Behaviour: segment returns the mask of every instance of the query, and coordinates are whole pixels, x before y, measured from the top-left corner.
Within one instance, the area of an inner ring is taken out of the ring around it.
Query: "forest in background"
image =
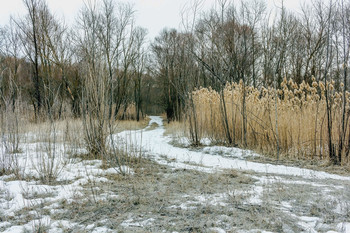
[[[135,25],[135,13],[130,5],[110,0],[87,2],[82,8],[74,25],[70,27],[53,15],[44,0],[23,0],[27,10],[26,16],[11,18],[8,25],[0,28],[0,106],[2,115],[13,114],[17,117],[25,116],[35,122],[71,117],[80,118],[84,121],[86,136],[91,154],[98,154],[105,150],[105,140],[111,120],[130,119],[140,120],[145,114],[159,114],[165,111],[168,121],[183,121],[193,145],[199,145],[201,137],[208,137],[220,143],[261,150],[279,155],[294,155],[301,158],[318,158],[328,160],[333,164],[348,164],[350,147],[348,74],[350,37],[350,2],[342,0],[326,2],[315,1],[302,7],[301,13],[294,13],[279,5],[276,16],[271,13],[263,2],[257,0],[236,2],[225,0],[218,0],[212,10],[202,13],[200,0],[182,11],[182,29],[164,29],[150,44],[146,43],[147,30]]]

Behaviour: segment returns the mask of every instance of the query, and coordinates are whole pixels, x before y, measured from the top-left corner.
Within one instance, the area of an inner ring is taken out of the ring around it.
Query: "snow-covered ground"
[[[142,130],[132,132],[128,131],[123,132],[115,136],[116,140],[132,142],[135,147],[140,147],[148,153],[154,156],[155,160],[161,163],[167,164],[175,168],[194,169],[206,172],[217,172],[224,169],[233,169],[255,173],[254,178],[259,180],[256,187],[250,191],[254,194],[250,201],[253,203],[257,203],[261,202],[260,197],[266,184],[276,183],[291,184],[301,184],[322,187],[325,193],[315,193],[315,195],[324,195],[328,198],[337,198],[331,196],[327,197],[327,191],[334,189],[338,189],[350,192],[350,177],[331,174],[325,172],[289,166],[268,164],[253,162],[243,159],[248,156],[258,156],[252,152],[236,148],[218,147],[219,146],[205,147],[199,151],[193,151],[186,148],[181,148],[174,146],[170,143],[173,139],[169,136],[164,136],[165,131],[161,117],[153,116],[149,124],[155,123],[160,126],[152,131]],[[305,216],[300,216],[300,225],[305,228],[305,232],[316,232],[317,224],[322,220],[318,217],[313,218]],[[350,232],[350,213],[347,211],[348,220],[337,224],[335,230],[341,232]],[[289,203],[282,203],[282,207],[290,208]],[[172,162],[164,161],[164,156]],[[341,181],[340,185],[333,185],[339,181]]]
[[[285,232],[301,231],[306,232],[335,232],[350,233],[350,177],[295,167],[269,164],[247,161],[247,157],[260,156],[250,151],[219,146],[207,146],[197,150],[171,145],[173,138],[169,136],[164,136],[162,117],[152,116],[148,127],[142,130],[127,131],[111,136],[120,145],[140,151],[159,164],[169,167],[175,172],[184,169],[209,174],[217,174],[233,172],[231,177],[236,177],[236,171],[251,181],[242,180],[243,184],[249,183],[248,188],[232,190],[218,189],[214,192],[200,194],[189,197],[184,195],[180,198],[187,200],[181,203],[171,205],[166,208],[187,211],[195,209],[202,205],[228,208],[228,201],[233,199],[241,204],[238,209],[260,209],[272,211],[277,215],[280,213],[288,218],[285,223],[281,222],[281,229]],[[96,223],[73,222],[68,219],[58,219],[51,216],[65,211],[63,206],[84,199],[94,203],[113,197],[113,189],[108,190],[104,187],[113,183],[107,176],[120,173],[118,168],[101,169],[101,160],[89,160],[73,159],[68,157],[68,146],[63,143],[57,143],[49,148],[42,141],[21,143],[22,153],[15,154],[24,179],[18,180],[14,174],[0,176],[0,232],[31,232],[43,228],[45,232],[66,232],[61,229],[84,229],[84,232],[115,232],[102,222]],[[126,230],[131,229],[156,226],[160,229],[157,217],[142,218],[129,213],[130,217],[123,220],[118,226]],[[253,229],[248,225],[243,225],[238,228],[230,225],[230,221],[221,224],[219,220],[212,226],[208,226],[202,231],[211,232],[225,232],[229,229],[234,229],[238,232],[262,232],[269,229]],[[50,161],[55,153],[55,162],[45,164],[55,166],[56,181],[49,184],[43,184],[40,174],[45,167],[39,165],[46,161]],[[125,171],[133,175],[133,170],[128,167],[121,167]],[[265,218],[264,213],[256,213],[260,219]],[[155,128],[150,127],[155,122],[159,126]],[[90,190],[91,195],[87,196],[86,189]],[[75,152],[82,149],[76,147]],[[0,153],[5,153],[4,147]],[[46,211],[38,210],[37,208],[45,209]],[[113,221],[106,218],[106,222]],[[23,219],[26,215],[28,220]],[[162,204],[161,209],[165,208]]]
[[[204,147],[202,151],[192,151],[187,148],[182,148],[176,147],[170,144],[172,138],[163,136],[165,130],[163,126],[162,117],[151,116],[150,124],[155,123],[160,126],[154,130],[125,131],[115,136],[118,141],[127,141],[137,147],[142,147],[147,152],[157,157],[157,160],[161,155],[165,155],[167,158],[177,160],[170,165],[175,167],[188,168],[193,167],[187,165],[188,163],[200,165],[206,168],[203,170],[214,172],[219,169],[237,169],[256,172],[258,173],[267,174],[296,176],[314,180],[325,179],[345,180],[350,181],[350,177],[341,176],[327,173],[294,167],[268,164],[246,161],[243,157],[250,156],[257,156],[253,152],[236,148],[218,147]],[[222,156],[222,154],[229,155],[231,156]]]

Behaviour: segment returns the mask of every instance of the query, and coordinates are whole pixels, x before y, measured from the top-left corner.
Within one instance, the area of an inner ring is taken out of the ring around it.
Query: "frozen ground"
[[[252,232],[350,232],[350,177],[288,166],[268,164],[247,161],[247,157],[260,156],[249,151],[233,148],[210,146],[195,150],[171,145],[173,138],[164,135],[164,129],[161,117],[152,116],[149,125],[158,126],[134,131],[125,131],[113,136],[119,145],[124,145],[125,150],[142,151],[145,158],[140,164],[129,164],[121,168],[129,174],[123,177],[117,168],[101,169],[101,160],[84,160],[67,156],[72,153],[71,145],[57,143],[49,147],[41,140],[28,140],[21,143],[22,153],[10,155],[16,157],[20,171],[16,174],[4,175],[0,177],[0,232],[7,232],[94,232]],[[41,173],[48,166],[55,166],[55,177],[48,185]],[[54,163],[47,163],[44,167],[38,165],[51,160],[55,154]],[[74,148],[74,153],[85,152],[79,148]],[[2,149],[2,159],[6,149]],[[37,136],[32,132],[31,137]]]

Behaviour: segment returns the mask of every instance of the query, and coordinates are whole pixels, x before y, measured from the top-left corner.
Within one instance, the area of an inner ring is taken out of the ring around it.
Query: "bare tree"
[[[40,81],[39,72],[39,40],[38,35],[39,25],[39,11],[44,7],[44,3],[40,0],[22,0],[26,8],[27,12],[25,19],[15,21],[21,33],[20,36],[23,45],[22,47],[27,57],[30,61],[32,65],[33,74],[32,78],[34,87],[34,95],[33,104],[35,116],[35,119],[38,119],[42,105],[42,98]]]
[[[147,61],[147,55],[144,47],[146,32],[146,30],[142,28],[136,28],[135,31],[135,50],[136,56],[132,64],[134,72],[134,98],[136,110],[136,120],[139,121],[140,119],[140,112],[142,112],[142,97],[141,93],[142,87],[142,79],[144,75],[146,63]]]
[[[342,0],[339,9],[340,7],[339,17],[340,15],[339,21],[340,25],[339,30],[342,40],[342,45],[338,47],[342,47],[342,52],[343,60],[342,58],[343,80],[342,101],[343,105],[342,107],[341,126],[341,130],[339,135],[338,160],[340,164],[342,160],[342,156],[344,153],[344,158],[348,158],[349,153],[350,149],[350,139],[346,143],[346,136],[350,127],[348,127],[350,114],[346,111],[347,101],[346,93],[347,89],[347,82],[348,82],[347,78],[348,74],[347,75],[349,61],[350,51],[350,29],[349,25],[350,21],[349,19],[350,13],[350,4],[344,6],[344,1]]]
[[[2,43],[0,46],[0,56],[2,56],[1,60],[3,60],[3,68],[1,78],[2,85],[6,83],[6,88],[1,90],[2,94],[1,94],[3,102],[6,102],[5,106],[11,106],[13,111],[15,111],[16,101],[19,95],[18,78],[19,68],[21,63],[19,54],[20,46],[19,35],[16,30],[15,25],[12,19],[10,19],[10,24],[2,29],[0,35]],[[4,77],[6,73],[6,78]]]

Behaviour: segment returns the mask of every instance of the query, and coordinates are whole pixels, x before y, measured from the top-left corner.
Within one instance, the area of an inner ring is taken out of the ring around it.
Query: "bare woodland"
[[[282,0],[270,10],[263,0],[216,0],[210,10],[204,10],[204,0],[190,1],[182,9],[179,29],[165,28],[154,38],[149,38],[147,30],[135,24],[137,13],[132,5],[116,0],[85,0],[75,20],[69,23],[53,14],[46,0],[22,0],[26,10],[26,15],[10,17],[7,25],[0,26],[0,232],[268,232],[350,232],[350,100],[349,83],[350,29],[350,0],[306,1],[298,11],[285,8]]]
[[[54,121],[69,117],[82,119],[84,127],[84,136],[88,150],[95,155],[107,154],[105,144],[106,136],[112,132],[114,122],[126,119],[141,120],[145,115],[165,113],[168,121],[182,121],[193,145],[198,147],[201,138],[208,137],[220,144],[249,148],[278,156],[327,160],[333,164],[348,165],[350,149],[349,110],[350,99],[348,77],[350,38],[350,2],[342,0],[326,2],[316,1],[302,6],[300,14],[289,11],[281,4],[274,13],[268,10],[265,4],[258,0],[235,2],[219,0],[211,11],[201,12],[201,1],[194,2],[181,12],[183,20],[181,29],[164,29],[149,45],[146,40],[147,30],[135,25],[135,13],[131,5],[110,0],[104,0],[99,4],[93,1],[86,1],[72,27],[53,15],[44,0],[23,0],[28,13],[22,17],[12,17],[7,25],[0,29],[0,106],[3,123],[11,114],[17,120],[25,115],[31,122]]]

